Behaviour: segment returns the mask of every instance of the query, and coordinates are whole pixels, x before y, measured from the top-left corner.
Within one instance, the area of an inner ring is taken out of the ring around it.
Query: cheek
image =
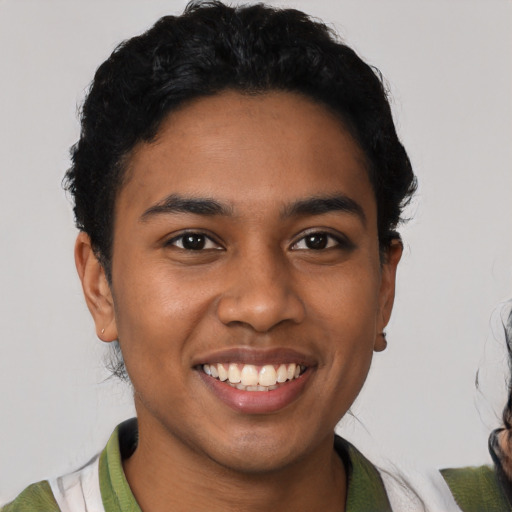
[[[153,265],[147,269],[140,267],[138,272],[122,272],[122,268],[118,268],[121,279],[113,282],[116,320],[120,343],[128,370],[152,363],[152,372],[161,370],[171,358],[167,357],[172,353],[172,359],[178,363],[187,340],[194,329],[200,322],[208,307],[208,302],[204,291],[195,294],[196,287],[186,286],[181,282],[166,273],[161,266]]]
[[[308,290],[307,302],[311,311],[325,327],[331,337],[356,338],[360,341],[372,337],[375,333],[375,326],[379,309],[379,301],[380,273],[377,265],[352,265],[335,272],[327,273],[318,279],[310,279],[308,284],[302,287]]]
[[[378,297],[380,278],[378,267],[368,266],[361,270],[353,267],[337,274],[332,274],[329,279],[318,281],[316,285],[309,288],[310,317],[314,320],[324,338],[323,365],[329,370],[328,375],[335,392],[343,394],[345,399],[350,402],[358,393],[366,378],[372,358],[379,310]]]
[[[119,278],[116,282],[114,275],[114,287],[117,310],[117,317],[123,330],[127,325],[131,328],[143,328],[148,329],[159,328],[159,322],[166,323],[170,320],[178,323],[197,313],[205,294],[197,284],[185,282],[183,273],[170,271],[169,265],[165,261],[151,260],[149,262],[139,261],[130,266],[138,271],[134,271],[119,265],[118,270]],[[125,335],[130,334],[124,331]]]

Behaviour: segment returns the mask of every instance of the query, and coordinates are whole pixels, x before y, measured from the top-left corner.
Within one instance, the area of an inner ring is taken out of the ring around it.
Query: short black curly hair
[[[416,183],[409,159],[397,136],[385,88],[379,72],[364,62],[325,25],[294,9],[278,9],[261,4],[230,7],[216,1],[189,2],[182,16],[164,16],[146,33],[121,43],[98,69],[82,109],[80,139],[71,149],[72,165],[66,174],[64,185],[74,198],[76,226],[88,235],[110,281],[115,199],[125,177],[126,165],[136,144],[153,140],[166,116],[185,102],[229,89],[254,94],[277,90],[299,93],[323,104],[337,115],[359,144],[365,155],[377,205],[379,242],[382,250],[397,236],[396,230],[403,208],[415,190]]]

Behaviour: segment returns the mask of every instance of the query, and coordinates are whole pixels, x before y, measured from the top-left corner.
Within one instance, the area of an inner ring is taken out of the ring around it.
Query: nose
[[[303,321],[305,314],[305,306],[298,293],[297,286],[293,281],[293,277],[282,257],[270,254],[263,255],[259,254],[242,258],[237,258],[230,268],[225,289],[218,302],[217,309],[218,318],[226,325],[245,325],[257,332],[264,333],[271,331],[276,326],[286,322],[298,324]]]

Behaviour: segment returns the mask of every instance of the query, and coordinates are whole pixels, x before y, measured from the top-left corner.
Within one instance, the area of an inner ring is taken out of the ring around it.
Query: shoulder
[[[28,487],[10,503],[0,508],[0,512],[57,512],[85,512],[89,510],[100,511],[104,510],[101,496],[99,480],[99,456],[97,456],[87,464],[77,471],[60,477],[39,482]]]
[[[28,487],[10,503],[1,508],[0,512],[85,512],[93,510],[97,512],[102,512],[106,509],[127,512],[141,512],[139,508],[124,475],[122,463],[122,459],[128,457],[133,451],[137,443],[138,432],[136,418],[121,423],[113,432],[104,450],[80,469],[64,476],[39,482]]]
[[[348,478],[347,511],[383,511],[416,512],[420,511],[429,512],[461,512],[446,483],[437,470],[409,464],[403,462],[399,464],[390,460],[374,450],[371,461],[352,445],[341,438],[336,438],[335,447],[347,467]]]
[[[464,512],[501,512],[512,511],[511,505],[508,501],[502,489],[497,475],[493,467],[485,465],[477,467],[453,468],[445,469],[441,470],[441,474],[447,483],[456,501]]]
[[[49,482],[45,480],[31,485],[23,491],[11,502],[0,509],[0,512],[32,512],[36,511],[41,512],[59,512],[60,510],[55,499]]]
[[[0,512],[85,512],[89,510],[104,511],[101,497],[98,474],[98,456],[81,469],[67,475],[33,484],[28,487],[10,503],[1,508]]]

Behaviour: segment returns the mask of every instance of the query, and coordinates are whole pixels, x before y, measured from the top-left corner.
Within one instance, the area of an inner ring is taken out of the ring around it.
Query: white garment
[[[98,455],[81,469],[64,476],[49,480],[49,483],[57,503],[62,512],[105,512],[101,496],[99,481],[99,455]]]
[[[381,476],[393,511],[400,512],[462,512],[456,503],[447,484],[438,470],[419,470],[409,467],[399,467],[389,462],[383,462],[376,466]]]

